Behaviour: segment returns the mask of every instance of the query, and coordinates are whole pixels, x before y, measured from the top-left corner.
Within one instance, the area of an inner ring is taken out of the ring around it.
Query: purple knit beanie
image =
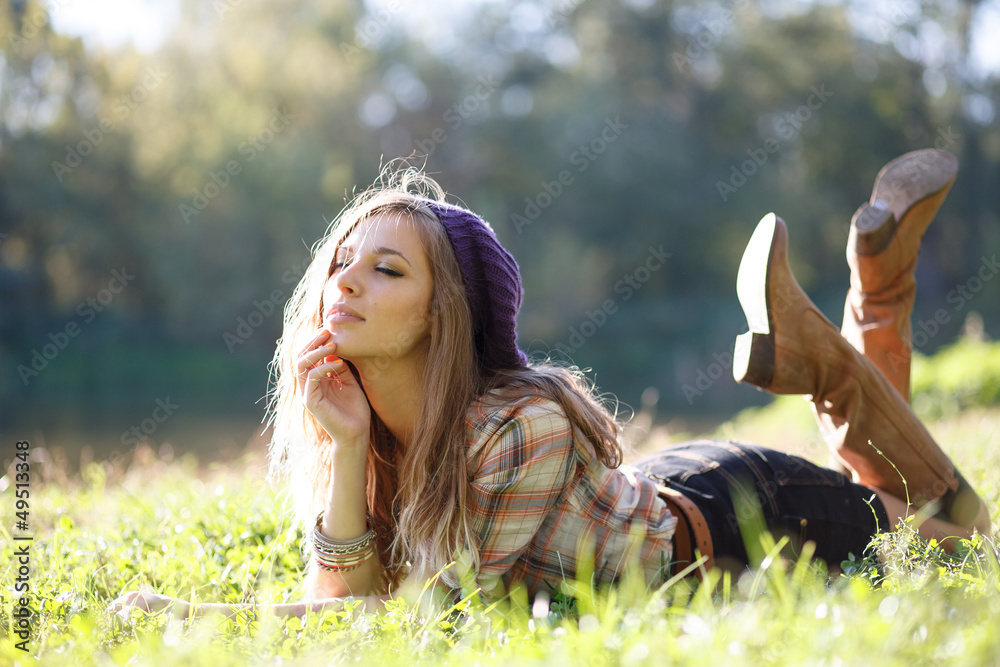
[[[475,343],[478,360],[483,368],[493,370],[518,368],[528,365],[528,358],[516,345],[516,319],[522,299],[522,289],[518,265],[511,254],[503,248],[489,224],[479,216],[465,209],[441,202],[427,201],[428,205],[441,221],[457,258],[468,298],[475,335]]]

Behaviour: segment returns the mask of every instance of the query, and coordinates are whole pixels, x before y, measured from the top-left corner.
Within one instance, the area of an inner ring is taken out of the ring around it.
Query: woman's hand
[[[319,528],[323,535],[333,540],[354,540],[366,532],[366,460],[368,452],[371,412],[367,397],[345,361],[334,356],[337,348],[330,340],[331,333],[325,329],[320,331],[305,345],[296,360],[298,397],[334,441],[330,455],[330,473],[326,494],[326,508]],[[327,571],[313,564],[305,586],[314,598],[328,598],[367,594],[372,591],[379,563],[376,557],[363,562],[360,567],[346,572]]]
[[[304,347],[298,355],[296,365],[298,395],[309,411],[325,429],[338,447],[366,446],[368,441],[371,415],[367,398],[345,361],[335,356],[336,344],[328,341],[331,335],[324,327]]]
[[[176,615],[184,618],[188,616],[191,607],[188,602],[155,593],[143,591],[131,591],[120,596],[110,603],[107,609],[110,613],[119,613],[127,616],[132,609],[138,609],[148,613],[154,613],[169,609]]]

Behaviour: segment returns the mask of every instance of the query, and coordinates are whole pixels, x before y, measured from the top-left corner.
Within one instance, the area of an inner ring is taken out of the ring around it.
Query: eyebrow
[[[400,252],[394,249],[386,247],[377,247],[373,249],[373,254],[380,256],[385,255],[393,255],[399,257],[409,265],[412,266],[408,259]],[[342,245],[338,249],[338,255],[340,250],[342,250],[353,253],[355,249],[351,246]]]

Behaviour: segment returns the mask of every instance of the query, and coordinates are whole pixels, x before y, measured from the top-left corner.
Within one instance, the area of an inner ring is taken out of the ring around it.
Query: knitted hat
[[[527,356],[516,347],[516,318],[521,304],[522,290],[518,265],[510,253],[502,247],[489,224],[477,215],[460,207],[440,202],[427,201],[428,205],[441,221],[457,258],[465,287],[473,323],[477,356],[482,367],[494,370],[522,367],[528,364]]]

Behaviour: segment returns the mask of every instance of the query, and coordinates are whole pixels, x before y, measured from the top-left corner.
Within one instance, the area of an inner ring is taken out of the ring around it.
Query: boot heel
[[[770,386],[773,380],[775,356],[774,334],[764,334],[753,332],[748,332],[736,336],[733,367],[733,375],[736,382],[746,383],[764,389]]]
[[[907,232],[918,243],[924,231],[938,209],[955,179],[958,167],[957,157],[947,152],[934,149],[925,149],[900,156],[883,167],[876,178],[869,207],[862,206],[852,219],[850,249],[859,255],[877,255],[885,249],[903,224],[913,228]]]
[[[770,269],[775,242],[785,238],[784,224],[775,214],[771,213],[762,218],[755,229],[741,259],[737,279],[737,294],[748,324],[749,331],[736,337],[733,374],[735,380],[766,389],[773,383],[775,356],[774,332],[770,296]]]
[[[939,200],[935,206],[935,211],[954,181],[958,170],[958,162],[955,156],[945,151],[933,149],[925,149],[905,154],[885,165],[877,176],[872,198],[872,202],[879,200],[885,202],[900,224],[914,206],[925,200],[935,198]]]
[[[898,224],[893,213],[885,202],[878,200],[873,204],[864,203],[856,212],[852,219],[849,235],[848,245],[859,255],[869,256],[877,254],[887,247],[896,231]]]

